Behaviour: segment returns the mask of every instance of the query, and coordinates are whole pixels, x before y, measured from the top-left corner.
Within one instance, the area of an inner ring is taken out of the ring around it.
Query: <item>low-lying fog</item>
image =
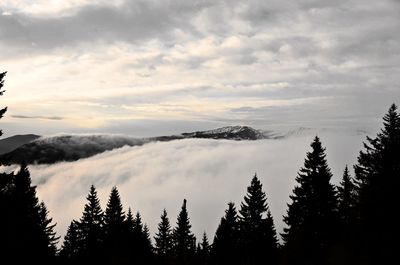
[[[57,223],[57,230],[62,237],[71,219],[80,218],[90,185],[94,184],[97,188],[104,209],[110,190],[115,184],[118,188],[126,211],[130,205],[134,212],[140,211],[144,221],[148,224],[153,236],[156,230],[163,208],[167,209],[172,225],[176,224],[176,217],[184,198],[188,199],[188,209],[194,233],[199,237],[205,230],[211,239],[229,201],[235,202],[239,206],[255,171],[262,181],[278,232],[282,231],[283,226],[282,217],[285,213],[290,194],[295,184],[294,180],[299,169],[303,164],[306,152],[310,149],[310,144],[316,133],[305,133],[278,140],[239,141],[192,139],[150,143],[143,146],[125,147],[73,162],[50,165],[30,166],[33,183],[38,185],[38,195],[47,205],[51,215]],[[334,175],[333,182],[337,184],[346,164],[350,167],[355,163],[358,153],[361,149],[365,135],[356,133],[332,132],[318,132],[322,142],[327,149],[327,159]]]

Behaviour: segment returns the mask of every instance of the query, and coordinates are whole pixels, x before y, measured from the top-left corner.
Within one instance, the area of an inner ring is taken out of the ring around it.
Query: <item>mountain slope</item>
[[[3,139],[0,140],[0,155],[3,154],[7,153],[21,146],[39,138],[41,136],[32,134],[28,134],[26,135],[16,135]]]
[[[223,139],[230,140],[254,140],[270,138],[268,134],[259,131],[247,126],[229,126],[213,130],[184,133],[179,135],[163,136],[148,138],[136,138],[128,136],[114,135],[63,135],[48,137],[43,137],[29,143],[23,145],[10,152],[3,154],[1,157],[5,163],[14,164],[24,161],[30,164],[51,164],[63,161],[74,161],[82,158],[86,158],[106,151],[125,146],[137,146],[156,141],[168,141],[191,138]]]

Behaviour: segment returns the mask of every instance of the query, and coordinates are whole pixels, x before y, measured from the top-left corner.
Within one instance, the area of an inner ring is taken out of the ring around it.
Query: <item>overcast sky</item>
[[[400,103],[400,0],[359,1],[349,0],[344,1],[220,0],[205,1],[169,0],[162,1],[146,0],[127,1],[79,0],[24,0],[0,0],[0,71],[8,71],[5,83],[6,94],[1,97],[1,106],[9,106],[9,111],[0,124],[6,136],[18,133],[97,132],[126,133],[136,135],[151,135],[236,124],[243,124],[269,129],[305,126],[312,127],[344,127],[353,126],[357,129],[365,129],[380,122],[381,117],[393,102]]]

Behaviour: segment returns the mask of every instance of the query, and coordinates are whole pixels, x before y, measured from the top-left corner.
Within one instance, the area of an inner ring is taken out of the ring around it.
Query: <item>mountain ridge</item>
[[[206,139],[220,139],[241,141],[244,140],[257,140],[275,138],[271,132],[257,130],[247,126],[227,126],[211,130],[193,132],[167,136],[160,136],[145,138],[136,138],[131,136],[102,134],[84,135],[60,135],[40,137],[19,146],[13,150],[0,155],[0,161],[6,164],[17,164],[23,161],[29,164],[51,164],[64,161],[74,161],[85,158],[107,151],[125,146],[139,146],[151,142],[201,138]]]

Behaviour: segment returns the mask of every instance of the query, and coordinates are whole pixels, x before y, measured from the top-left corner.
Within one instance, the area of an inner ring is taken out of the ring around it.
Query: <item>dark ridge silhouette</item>
[[[82,158],[86,158],[106,151],[127,146],[140,146],[152,142],[161,142],[185,139],[193,139],[200,138],[209,139],[244,140],[254,140],[267,139],[276,137],[270,132],[262,132],[247,126],[229,126],[213,130],[185,133],[178,135],[153,137],[149,138],[136,138],[128,136],[114,135],[64,135],[48,137],[43,137],[22,145],[12,151],[2,154],[0,158],[9,164],[16,164],[25,161],[29,164],[50,164],[63,161],[75,161]]]
[[[25,135],[16,135],[3,139],[0,140],[0,155],[10,152],[21,146],[33,141],[39,138],[40,136],[32,134],[27,134]]]

